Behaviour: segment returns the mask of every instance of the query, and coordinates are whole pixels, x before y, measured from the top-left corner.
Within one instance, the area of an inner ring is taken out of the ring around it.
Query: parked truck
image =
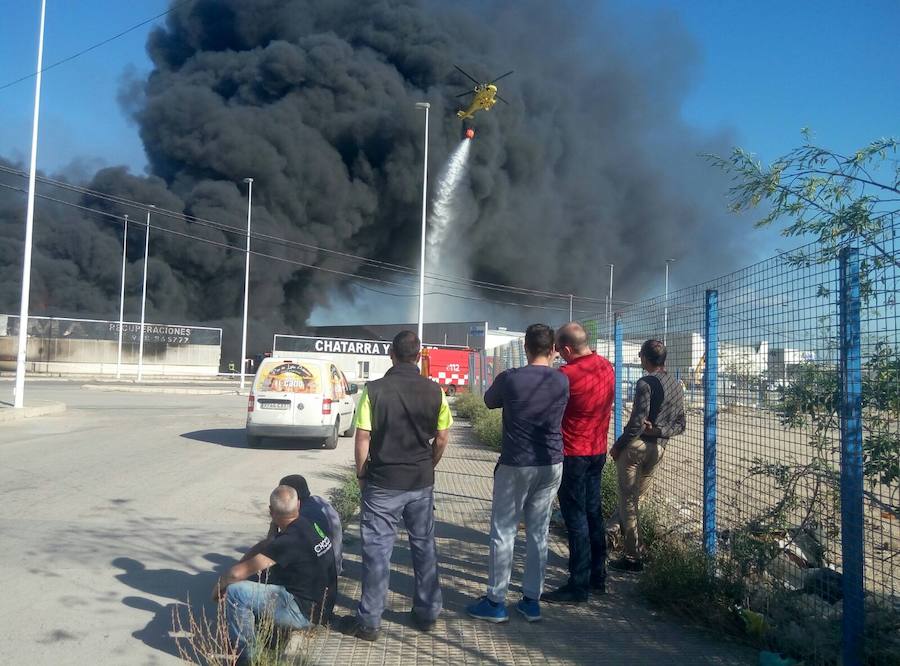
[[[477,358],[477,354],[473,353],[470,349],[461,347],[455,348],[428,347],[423,349],[421,363],[421,374],[437,382],[449,397],[461,392],[471,391],[471,383],[476,377],[475,369],[470,368],[470,358]]]

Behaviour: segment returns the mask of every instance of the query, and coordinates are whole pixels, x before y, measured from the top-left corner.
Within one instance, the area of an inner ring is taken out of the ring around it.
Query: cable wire
[[[153,214],[216,229],[223,232],[246,236],[246,232],[243,228],[154,206],[43,176],[37,176],[38,181],[71,191],[92,196],[124,206],[128,206],[144,211],[150,210]],[[567,300],[571,297],[575,300],[585,302],[604,303],[606,299],[601,299],[578,295],[544,291],[500,283],[496,283],[426,272],[426,278],[432,281],[438,281],[489,290]],[[300,247],[361,262],[367,267],[377,268],[410,275],[419,274],[415,268],[368,258],[362,256],[258,232],[250,232],[251,239],[284,246]],[[29,174],[22,170],[0,165],[0,171],[27,178]]]
[[[137,29],[169,14],[179,8],[188,4],[195,0],[186,0],[172,6],[166,11],[144,20],[108,38],[94,44],[84,49],[42,68],[40,73],[44,73],[50,70],[75,59],[120,38],[125,35]],[[38,72],[34,72],[14,80],[0,86],[0,91],[30,79],[36,76]]]
[[[361,280],[380,283],[400,287],[410,287],[414,286],[364,275],[360,275],[294,260],[251,249],[250,254],[258,257],[282,262],[309,269],[342,276],[355,280]],[[426,292],[426,295],[442,295],[452,298],[490,303],[500,305],[552,311],[568,312],[568,308],[532,304],[510,301],[500,301],[477,296],[450,293],[443,291]],[[246,252],[245,248],[156,225],[150,224],[150,228],[172,235],[202,242],[206,244],[241,253]],[[41,199],[68,206],[117,221],[122,221],[122,216],[42,194],[36,192],[35,196]],[[381,291],[361,284],[355,286],[394,297],[416,297],[419,293],[401,294]],[[26,194],[27,190],[0,182],[0,187]],[[147,227],[147,222],[139,219],[129,219],[130,224]],[[579,313],[591,313],[587,310],[573,310]]]

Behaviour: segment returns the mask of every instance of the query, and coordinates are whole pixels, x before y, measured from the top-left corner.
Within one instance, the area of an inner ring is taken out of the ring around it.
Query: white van
[[[249,395],[246,428],[247,446],[256,447],[262,437],[281,438],[315,438],[324,440],[325,448],[334,449],[337,445],[339,436],[349,436],[355,433],[354,421],[357,386],[349,383],[341,370],[332,361],[292,357],[269,358],[263,360],[258,369]]]

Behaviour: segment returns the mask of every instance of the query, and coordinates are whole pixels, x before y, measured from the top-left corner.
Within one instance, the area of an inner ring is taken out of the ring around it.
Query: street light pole
[[[574,298],[572,294],[569,294],[569,322],[574,321]]]
[[[663,345],[667,344],[668,316],[669,283],[669,265],[675,261],[674,259],[665,259],[665,297],[664,320],[664,328]]]
[[[423,342],[424,312],[425,278],[426,234],[427,179],[428,155],[428,129],[430,102],[419,102],[414,106],[425,110],[424,158],[423,163],[423,187],[420,262],[418,317],[418,335],[420,342]]]
[[[117,380],[121,378],[122,347],[123,341],[124,311],[125,282],[126,272],[127,239],[128,221],[127,213],[124,217],[124,225],[123,246],[121,276],[120,295],[120,306],[117,355],[116,376]]]
[[[150,210],[148,207],[146,221],[145,244],[142,285],[142,292],[141,313],[139,337],[139,358],[137,382],[142,381],[143,369],[143,359],[145,324],[145,316],[147,285],[147,279],[149,252],[150,222]],[[151,205],[150,208],[155,207]]]
[[[27,341],[33,235],[33,227],[36,178],[36,164],[42,69],[46,0],[42,0],[41,7],[36,81],[33,120],[31,152],[27,206],[22,279],[16,373],[14,392],[14,408],[24,408],[24,388]]]
[[[607,321],[608,327],[607,350],[607,356],[609,356],[610,346],[612,344],[613,332],[613,311],[614,307],[613,300],[613,288],[614,268],[614,264],[610,263],[608,266],[610,270],[609,284],[608,303]]]
[[[242,340],[241,347],[241,355],[240,390],[243,390],[245,386],[246,355],[247,341],[248,317],[249,287],[251,236],[252,184],[254,179],[248,177],[242,181],[248,184],[247,232],[246,239],[245,274],[245,279],[243,305]]]

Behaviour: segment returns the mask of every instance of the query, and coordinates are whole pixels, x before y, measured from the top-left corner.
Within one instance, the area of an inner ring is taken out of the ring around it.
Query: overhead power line
[[[315,265],[251,249],[251,255],[326,273],[338,275],[352,279],[379,283],[402,288],[416,286]],[[508,301],[502,301],[471,295],[457,294],[441,291],[426,292],[426,295],[441,295],[452,298],[482,302],[514,307],[552,311],[567,312],[567,308]],[[246,252],[245,248],[171,229],[151,224],[149,228],[168,234],[201,242],[206,244],[241,253]],[[99,210],[36,192],[36,197],[44,200],[71,207],[100,216],[109,220],[122,221],[122,216],[106,211]],[[354,285],[374,292],[396,297],[410,297],[417,296],[419,292],[407,294],[398,294],[375,289],[363,284]],[[0,187],[10,190],[25,193],[25,189],[0,182]],[[133,225],[146,227],[147,223],[138,219],[128,221]],[[593,312],[586,310],[574,310],[579,313],[586,314]]]
[[[195,0],[186,0],[172,6],[167,10],[152,17],[146,19],[114,35],[42,68],[41,74],[68,62],[99,48],[167,15],[179,8],[192,2]],[[34,72],[14,80],[0,86],[0,91],[35,77],[38,72]]]
[[[88,195],[120,205],[131,207],[143,211],[151,210],[154,215],[159,215],[180,221],[216,229],[223,232],[246,236],[245,228],[231,226],[224,223],[182,213],[140,202],[43,176],[38,176],[40,182],[75,192]],[[287,247],[297,247],[339,257],[361,263],[366,267],[389,271],[409,275],[418,275],[418,270],[412,267],[381,261],[358,255],[254,231],[250,239]],[[544,291],[511,285],[457,277],[443,274],[426,272],[426,278],[431,281],[501,292],[568,300],[570,294]],[[27,179],[28,173],[22,170],[0,165],[0,170]],[[571,295],[577,301],[593,303],[605,303],[605,299],[576,295]]]

